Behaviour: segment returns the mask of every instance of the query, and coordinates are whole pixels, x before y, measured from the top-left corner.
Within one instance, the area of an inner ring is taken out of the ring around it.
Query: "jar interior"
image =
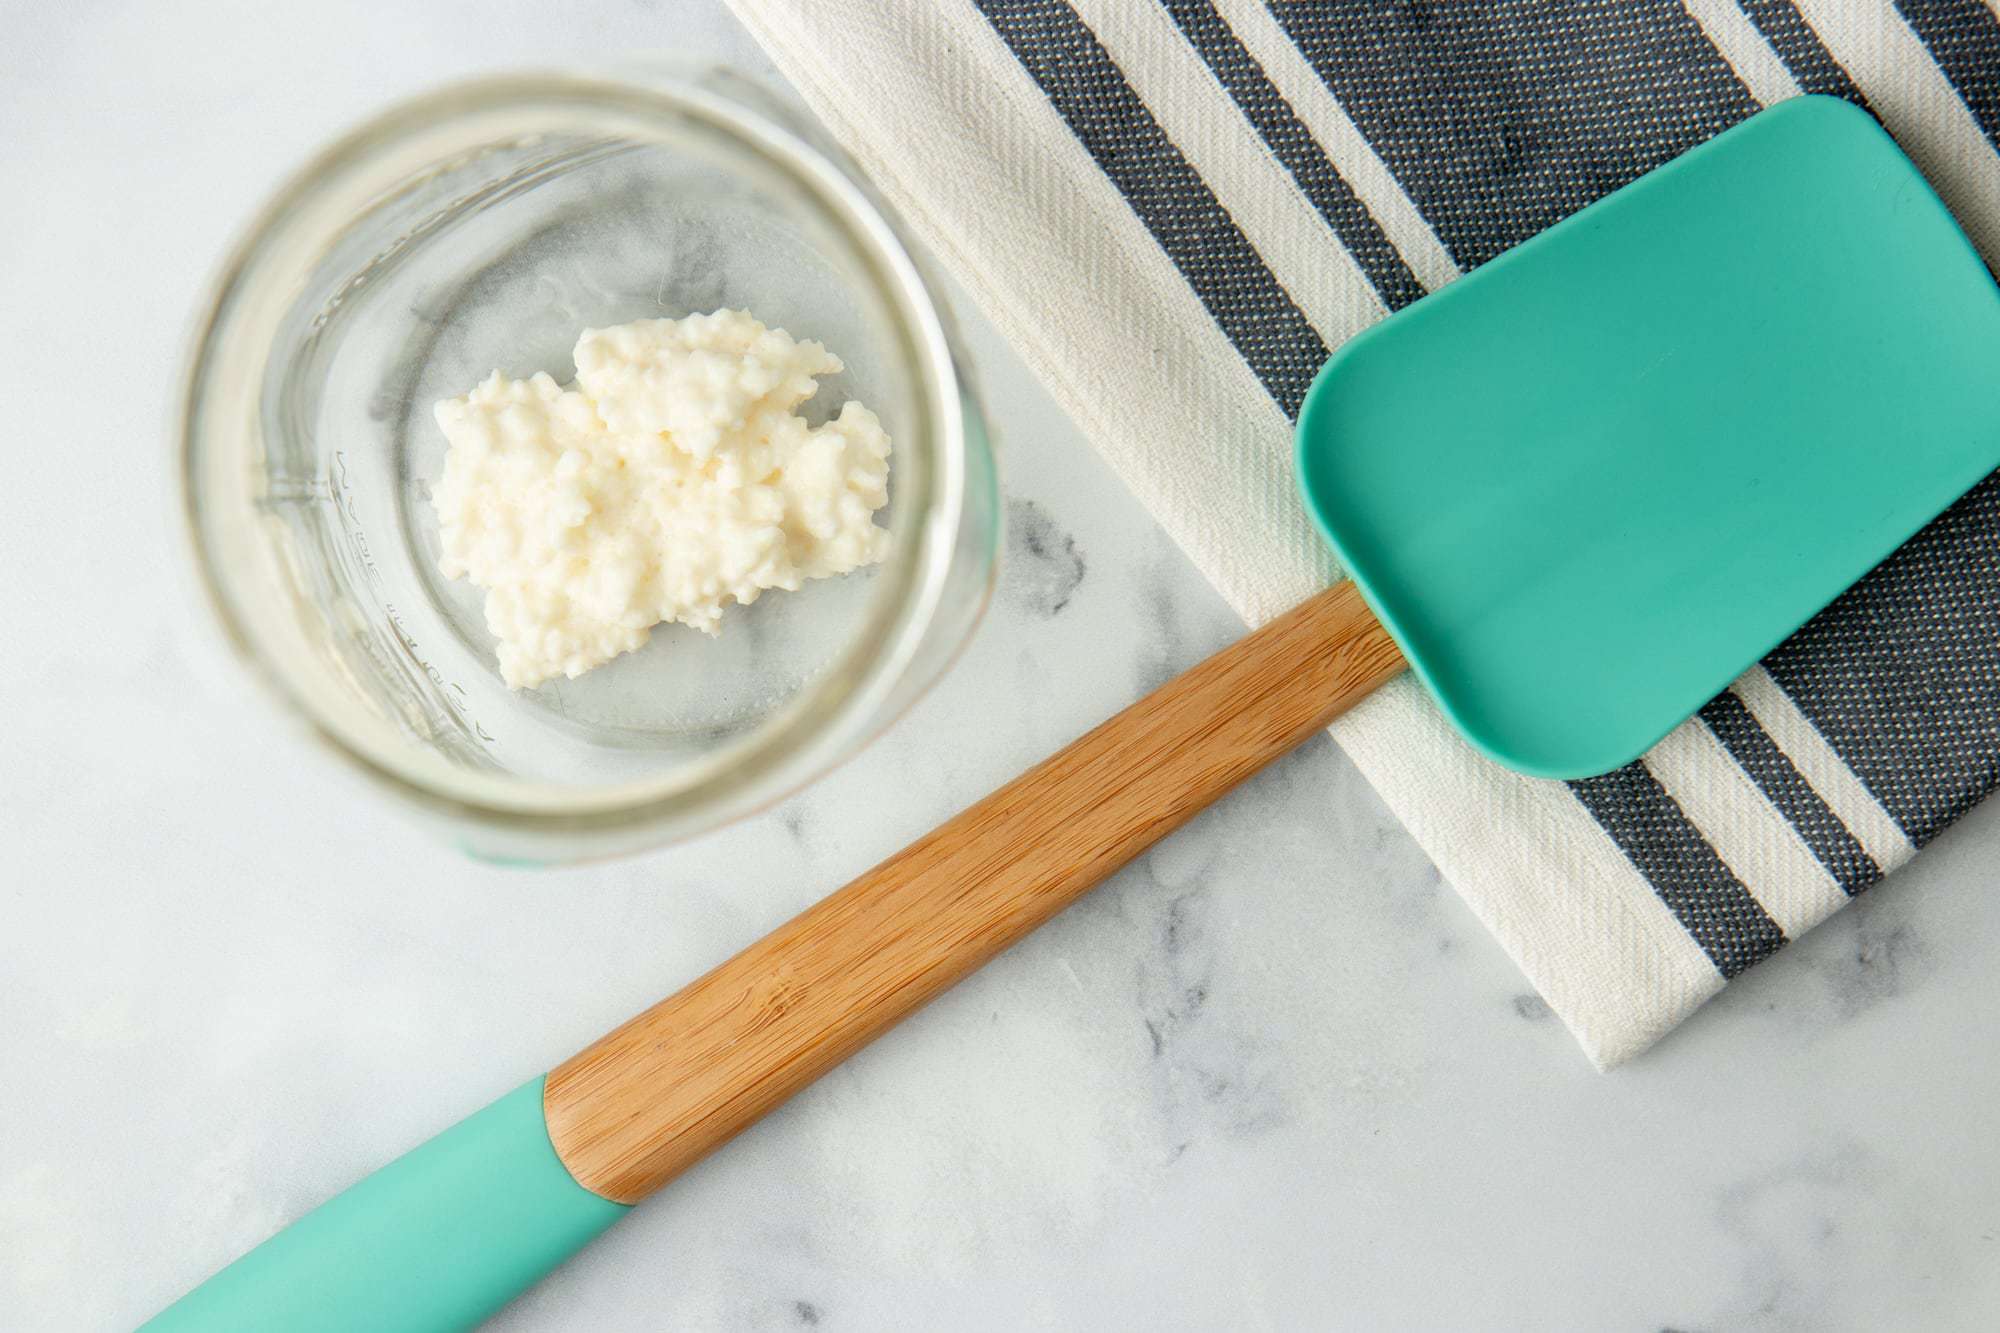
[[[197,431],[202,448],[242,451],[234,467],[193,459],[198,523],[236,550],[225,578],[248,615],[286,617],[279,669],[319,712],[364,710],[371,726],[458,770],[573,788],[646,782],[752,745],[762,731],[841,710],[866,676],[914,594],[935,445],[920,358],[875,257],[823,197],[786,168],[700,117],[650,116],[642,126],[554,101],[430,124],[333,174],[320,198],[273,223],[280,236],[264,247],[260,291],[282,290],[266,345],[244,344],[245,432]],[[876,516],[893,534],[887,563],[729,607],[715,638],[681,625],[656,625],[648,644],[577,678],[514,691],[501,681],[479,587],[439,574],[440,534],[430,495],[447,451],[432,405],[470,390],[491,372],[572,380],[571,349],[583,329],[725,308],[747,309],[766,324],[824,344],[845,363],[798,411],[816,425],[852,398],[875,410],[893,443],[889,505]],[[245,512],[235,526],[210,485],[231,487]],[[235,312],[254,328],[256,309]]]

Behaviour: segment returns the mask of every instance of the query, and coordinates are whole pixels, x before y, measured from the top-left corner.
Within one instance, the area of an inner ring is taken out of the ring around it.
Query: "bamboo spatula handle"
[[[543,1110],[556,1153],[581,1185],[613,1201],[637,1201],[723,1143],[921,1005],[1025,935],[1242,780],[1306,739],[1405,665],[1397,648],[1348,583],[1323,592],[1183,674],[556,1068],[546,1079]]]

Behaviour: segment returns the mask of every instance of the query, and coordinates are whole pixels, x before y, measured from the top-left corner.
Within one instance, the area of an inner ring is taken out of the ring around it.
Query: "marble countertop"
[[[1241,629],[972,309],[960,309],[1005,444],[1010,559],[994,612],[948,682],[855,764],[778,810],[687,847],[597,868],[529,874],[470,863],[309,755],[211,648],[179,565],[162,424],[191,310],[227,238],[284,169],[385,99],[473,69],[666,53],[770,70],[719,5],[450,3],[419,5],[47,5],[14,14],[0,60],[0,285],[14,482],[0,490],[9,719],[0,735],[0,1239],[0,1324],[26,1329],[127,1328],[273,1229],[715,962]],[[686,1177],[501,1316],[506,1329],[1260,1328],[1461,1329],[1984,1328],[2000,1306],[2000,1057],[2000,802],[1972,815],[1908,871],[1740,982],[1647,1057],[1600,1076],[1328,740],[1316,740]]]

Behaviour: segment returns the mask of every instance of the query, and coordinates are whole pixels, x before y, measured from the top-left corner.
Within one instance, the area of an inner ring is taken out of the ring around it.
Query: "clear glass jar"
[[[772,802],[834,765],[893,719],[939,673],[973,628],[989,590],[997,546],[997,489],[988,439],[943,315],[892,219],[835,155],[726,77],[668,78],[512,76],[452,86],[393,108],[329,147],[277,193],[229,261],[195,345],[182,425],[185,501],[199,570],[230,641],[279,699],[337,754],[453,830],[475,854],[501,859],[566,860],[636,849],[694,834]],[[430,406],[469,389],[493,369],[571,379],[570,348],[581,329],[732,306],[832,349],[847,365],[802,410],[815,421],[854,397],[877,411],[892,440],[889,556],[879,567],[728,609],[719,638],[661,625],[648,646],[576,679],[513,692],[500,681],[477,587],[441,578],[429,489],[445,454]]]

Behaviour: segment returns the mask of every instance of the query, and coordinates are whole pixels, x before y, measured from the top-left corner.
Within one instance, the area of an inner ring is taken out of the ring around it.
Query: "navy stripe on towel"
[[[1398,309],[1424,295],[1426,291],[1373,216],[1340,175],[1312,135],[1209,0],[1164,0],[1165,6],[1181,30],[1304,193],[1327,220],[1390,310]]]
[[[1880,880],[1882,870],[1841,820],[1798,771],[1733,692],[1724,692],[1702,708],[1698,714],[1711,732],[1798,833],[1816,858],[1850,896]]]
[[[2000,473],[1986,479],[1766,658],[1765,666],[1915,844],[1921,846],[2000,784]]]
[[[1817,35],[1789,0],[1738,0],[1739,5],[1780,58],[1805,93],[1836,96],[1865,107],[1865,99],[1846,71],[1820,41]]]
[[[1920,37],[1965,102],[1989,140],[2000,145],[2000,19],[1979,0],[1896,0],[1896,7]]]
[[[1327,347],[1197,173],[1170,140],[1086,24],[1061,0],[975,0],[977,7],[1134,210],[1287,416],[1296,416],[1310,382],[1329,355]]]
[[[1786,942],[1782,931],[1643,764],[1634,763],[1611,773],[1569,784],[1582,803],[1614,839],[1727,980],[1769,955]]]
[[[1585,0],[1559,5],[1526,0],[1439,4],[1387,4],[1369,0],[1273,0],[1272,11],[1463,267],[1480,264],[1759,109],[1717,50],[1676,0]]]

